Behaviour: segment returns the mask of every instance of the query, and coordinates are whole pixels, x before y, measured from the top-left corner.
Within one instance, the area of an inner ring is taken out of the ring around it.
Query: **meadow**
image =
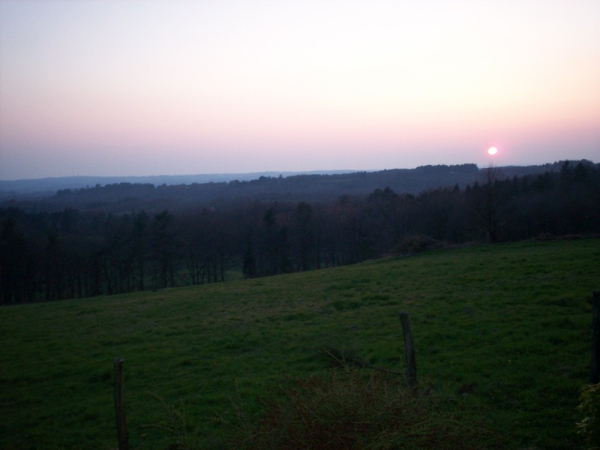
[[[0,308],[0,449],[115,448],[116,438],[113,396],[113,359],[124,358],[126,407],[131,446],[135,449],[167,449],[170,437],[153,425],[165,420],[165,410],[156,395],[167,404],[185,408],[185,420],[203,448],[220,448],[229,431],[216,417],[229,415],[235,402],[251,416],[260,414],[260,398],[268,397],[270,390],[292,378],[334,371],[325,350],[356,355],[366,363],[397,371],[404,370],[404,349],[398,312],[407,311],[411,316],[420,381],[502,435],[510,448],[569,449],[584,448],[575,431],[579,390],[588,381],[591,352],[592,291],[600,289],[600,238],[485,245],[433,251],[412,256],[392,257],[351,266],[200,286],[149,291],[123,295],[12,306]]]

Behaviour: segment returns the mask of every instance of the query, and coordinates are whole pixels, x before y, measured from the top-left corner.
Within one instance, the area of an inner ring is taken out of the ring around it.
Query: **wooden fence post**
[[[600,380],[600,291],[593,291],[593,313],[592,336],[592,350],[591,371],[589,384],[598,384]]]
[[[417,374],[416,359],[413,339],[410,318],[409,314],[406,312],[401,312],[400,317],[403,331],[406,354],[406,376],[409,387],[414,387],[417,383]]]
[[[129,450],[129,443],[124,404],[124,394],[123,371],[123,358],[114,359],[114,367],[115,387],[114,394],[116,414],[117,435],[118,441],[118,450]]]

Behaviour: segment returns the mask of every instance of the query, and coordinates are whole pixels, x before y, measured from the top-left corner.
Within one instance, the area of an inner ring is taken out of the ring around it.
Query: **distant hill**
[[[474,164],[456,165],[434,165],[421,166],[414,169],[396,169],[371,172],[312,172],[297,174],[286,172],[271,172],[242,174],[104,178],[100,177],[78,177],[38,180],[0,181],[0,206],[23,206],[23,202],[35,202],[35,209],[56,210],[69,207],[85,210],[101,210],[116,213],[121,213],[144,209],[149,211],[178,210],[196,207],[211,207],[233,201],[328,201],[344,195],[352,196],[369,194],[377,189],[390,188],[397,193],[417,194],[430,189],[459,186],[460,189],[483,179],[483,170]],[[511,166],[494,168],[500,177],[513,177],[561,170],[564,162],[564,161],[535,166]],[[588,161],[581,161],[585,164],[594,165]]]
[[[67,189],[77,189],[123,183],[162,185],[198,184],[218,182],[227,182],[235,180],[246,181],[257,179],[261,177],[285,177],[303,174],[333,174],[352,173],[351,169],[335,171],[289,172],[278,172],[274,171],[247,173],[204,174],[186,175],[133,176],[106,177],[98,176],[81,176],[10,180],[0,180],[0,198],[5,198],[17,195],[23,195],[47,196],[54,195],[57,191]]]

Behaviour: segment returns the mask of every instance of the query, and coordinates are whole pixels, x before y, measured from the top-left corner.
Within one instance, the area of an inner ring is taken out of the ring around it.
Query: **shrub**
[[[581,402],[578,408],[584,415],[583,419],[576,425],[578,433],[584,437],[588,445],[592,446],[592,448],[600,448],[600,385],[598,384],[584,386],[581,391],[580,400]]]
[[[428,236],[424,235],[416,235],[407,237],[397,246],[395,253],[400,255],[405,254],[414,254],[423,252],[429,250],[439,249],[444,248],[444,244]]]
[[[461,422],[454,413],[450,412],[439,397],[430,393],[426,394],[410,389],[375,372],[371,372],[368,379],[364,379],[359,371],[347,368],[341,372],[335,372],[329,377],[312,377],[294,380],[290,388],[280,388],[280,396],[264,403],[265,411],[261,419],[250,426],[243,420],[236,424],[236,431],[230,443],[233,448],[244,449],[381,449],[479,449],[503,448],[498,437],[478,424]]]

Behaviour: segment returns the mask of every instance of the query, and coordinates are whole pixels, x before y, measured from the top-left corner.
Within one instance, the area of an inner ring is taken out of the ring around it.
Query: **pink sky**
[[[525,165],[584,158],[600,163],[600,2],[594,1],[380,1],[121,1],[0,1],[0,180],[78,175],[142,175],[351,169],[368,170],[414,167],[427,164]],[[491,145],[500,151],[492,158],[486,152]]]

